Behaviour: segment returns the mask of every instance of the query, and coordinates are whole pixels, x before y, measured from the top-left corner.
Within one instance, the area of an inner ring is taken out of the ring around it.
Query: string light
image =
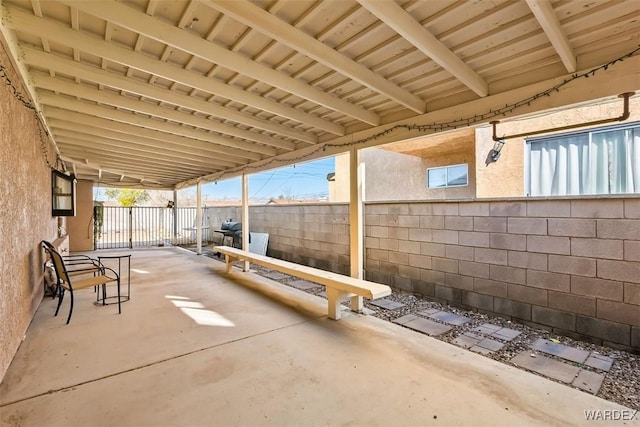
[[[548,97],[559,92],[566,85],[580,78],[587,78],[602,70],[606,71],[611,66],[633,56],[640,51],[640,46],[632,51],[607,63],[580,74],[575,73],[554,86],[516,102],[495,110],[491,109],[487,112],[446,122],[434,122],[430,124],[397,124],[367,137],[340,144],[334,143],[322,143],[315,149],[301,156],[281,158],[273,158],[258,165],[247,165],[228,170],[216,175],[216,179],[220,179],[226,176],[264,168],[269,165],[304,161],[316,154],[331,148],[357,147],[386,136],[398,130],[414,131],[421,132],[433,131],[433,133],[465,127],[478,123],[484,122],[488,119],[506,115],[523,106],[528,106],[543,97]]]
[[[66,172],[66,168],[59,154],[56,153],[55,165],[49,161],[49,134],[42,123],[39,117],[36,109],[34,105],[26,99],[26,98],[12,81],[8,74],[7,69],[0,63],[0,77],[16,99],[21,103],[23,107],[33,112],[36,123],[36,127],[38,131],[38,135],[40,142],[40,150],[46,165],[50,168],[58,170],[58,166],[60,165],[62,170]]]
[[[543,97],[548,97],[559,92],[563,87],[577,79],[593,76],[600,71],[606,71],[611,66],[633,56],[640,51],[640,46],[632,51],[607,63],[580,74],[575,73],[558,84],[545,90],[518,101],[495,110],[489,108],[488,112],[445,122],[434,122],[430,124],[397,124],[364,138],[340,144],[334,143],[326,143],[320,144],[313,150],[297,157],[273,158],[258,165],[244,165],[223,172],[216,176],[216,181],[228,175],[233,175],[259,169],[274,164],[295,163],[307,160],[316,154],[332,148],[345,148],[361,146],[378,139],[383,138],[396,131],[401,130],[425,133],[429,131],[433,133],[465,127],[478,123],[484,122],[488,119],[506,115],[523,106],[530,106],[536,101]],[[45,154],[46,144],[43,132],[49,136],[39,119],[36,109],[20,92],[10,79],[4,66],[0,65],[0,76],[10,88],[14,97],[26,108],[34,112],[38,125],[38,129],[41,142],[41,148],[46,164],[53,168]],[[64,169],[64,163],[56,152],[56,167],[59,161]]]

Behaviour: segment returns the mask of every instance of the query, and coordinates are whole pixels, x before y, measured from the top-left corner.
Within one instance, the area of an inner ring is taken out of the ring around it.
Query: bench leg
[[[351,310],[355,312],[362,313],[363,313],[364,309],[363,302],[363,297],[358,295],[354,295],[351,297],[350,306]]]
[[[233,263],[236,259],[233,257],[227,254],[225,255],[226,263],[226,273],[229,274],[231,273],[233,265]]]
[[[341,317],[341,311],[340,302],[348,293],[332,288],[326,287],[326,293],[328,301],[328,318],[335,320],[339,320]]]

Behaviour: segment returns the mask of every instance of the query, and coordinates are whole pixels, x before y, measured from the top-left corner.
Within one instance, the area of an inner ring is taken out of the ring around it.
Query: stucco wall
[[[69,245],[70,251],[88,251],[93,250],[93,183],[89,181],[78,181],[76,187],[76,213],[75,217],[68,217],[66,226],[69,237]]]
[[[476,197],[476,162],[474,138],[463,141],[456,141],[455,150],[448,152],[439,151],[430,156],[422,157],[375,148],[361,150],[360,159],[365,165],[365,200],[369,201],[454,199],[470,199]],[[468,176],[469,182],[467,186],[443,188],[427,188],[426,172],[428,168],[465,164],[468,164]],[[336,172],[335,180],[330,191],[330,202],[349,202],[349,154],[336,156],[335,164]]]
[[[43,294],[41,240],[56,238],[57,222],[51,215],[51,176],[42,151],[48,152],[50,162],[54,161],[53,151],[48,142],[41,146],[35,115],[18,101],[5,81],[0,81],[0,168],[3,172],[0,182],[0,199],[3,205],[0,216],[0,324],[0,379],[3,377],[28,327]],[[19,82],[4,49],[0,45],[0,63],[15,86]],[[27,94],[23,88],[17,85],[21,93]]]
[[[365,211],[366,278],[455,305],[495,313],[563,333],[627,348],[640,349],[640,197],[602,197],[565,199],[522,199],[463,202],[368,204]]]
[[[476,127],[476,156],[477,198],[516,197],[526,196],[524,186],[525,178],[525,168],[524,164],[526,143],[524,138],[507,139],[497,162],[486,164],[485,161],[489,152],[494,145],[493,136],[493,128],[489,125]],[[622,99],[615,98],[602,101],[595,105],[579,106],[555,111],[551,111],[528,117],[512,119],[498,124],[496,132],[498,136],[503,135],[511,135],[565,126],[591,122],[604,119],[619,117],[623,111],[623,104]],[[630,116],[625,122],[640,121],[640,97],[636,96],[629,101]],[[618,124],[623,122],[614,122],[597,126],[584,126],[573,131],[579,131],[591,128]],[[571,132],[566,130],[554,133]],[[550,135],[555,132],[551,132],[545,135]]]

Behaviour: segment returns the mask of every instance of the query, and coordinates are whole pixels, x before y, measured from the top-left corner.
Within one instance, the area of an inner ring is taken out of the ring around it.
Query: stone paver
[[[489,338],[485,338],[477,343],[477,346],[493,351],[498,351],[503,348],[505,344],[504,344],[500,342]]]
[[[270,272],[266,274],[263,276],[273,280],[282,280],[288,278],[289,276],[285,274],[278,272],[277,272],[273,271],[275,272]]]
[[[427,317],[428,317],[433,314],[437,313],[441,311],[440,309],[430,308],[428,309],[422,310],[417,312],[417,314]]]
[[[585,370],[581,370],[577,377],[576,377],[572,383],[572,385],[595,395],[599,390],[604,380],[604,375],[597,373]]]
[[[501,326],[495,325],[488,323],[486,323],[478,327],[473,330],[475,332],[481,333],[486,335],[490,335],[503,328]]]
[[[614,359],[597,353],[591,353],[591,354],[584,363],[585,365],[608,372],[613,364]]]
[[[394,310],[400,308],[405,307],[405,304],[395,301],[383,298],[376,300],[370,301],[370,304],[379,307],[389,310]]]
[[[445,333],[452,329],[450,326],[445,325],[435,322],[431,320],[422,318],[414,315],[406,315],[393,321],[409,328],[426,334],[432,336],[437,336]]]
[[[394,320],[393,321],[393,322],[401,325],[405,325],[408,322],[420,318],[417,316],[412,314],[408,314],[403,316],[402,316]]]
[[[588,351],[569,346],[562,344],[557,344],[545,339],[540,338],[530,345],[530,348],[568,360],[578,363],[584,363],[589,355]]]
[[[470,321],[470,319],[464,316],[458,315],[454,313],[445,311],[441,311],[427,316],[436,320],[449,324],[453,325],[458,326],[462,325]]]
[[[306,280],[293,280],[295,281],[291,281],[287,282],[289,285],[298,289],[303,290],[305,291],[318,289],[322,287],[322,286],[312,282],[310,282]]]
[[[513,329],[507,328],[503,328],[490,335],[493,337],[500,339],[504,341],[511,341],[521,334],[521,332]]]
[[[493,353],[493,351],[477,345],[471,347],[470,350],[481,354],[486,355]]]
[[[568,384],[573,382],[581,368],[579,368],[565,363],[542,355],[538,355],[535,357],[531,357],[531,353],[528,351],[522,351],[510,361],[518,366],[519,366],[549,377],[553,378]]]
[[[484,337],[480,335],[475,334],[471,332],[467,332],[458,336],[453,342],[453,344],[464,348],[469,348],[474,346],[480,341],[484,339]]]

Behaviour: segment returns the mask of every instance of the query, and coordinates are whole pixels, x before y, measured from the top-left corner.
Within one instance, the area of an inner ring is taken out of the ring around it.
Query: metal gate
[[[196,207],[176,207],[172,208],[158,207],[128,207],[94,206],[94,249],[127,248],[168,245],[196,244],[195,222],[196,212]],[[203,233],[203,241],[208,240],[208,228],[204,228]],[[204,215],[207,210],[203,210],[203,225],[208,225],[208,220]]]

